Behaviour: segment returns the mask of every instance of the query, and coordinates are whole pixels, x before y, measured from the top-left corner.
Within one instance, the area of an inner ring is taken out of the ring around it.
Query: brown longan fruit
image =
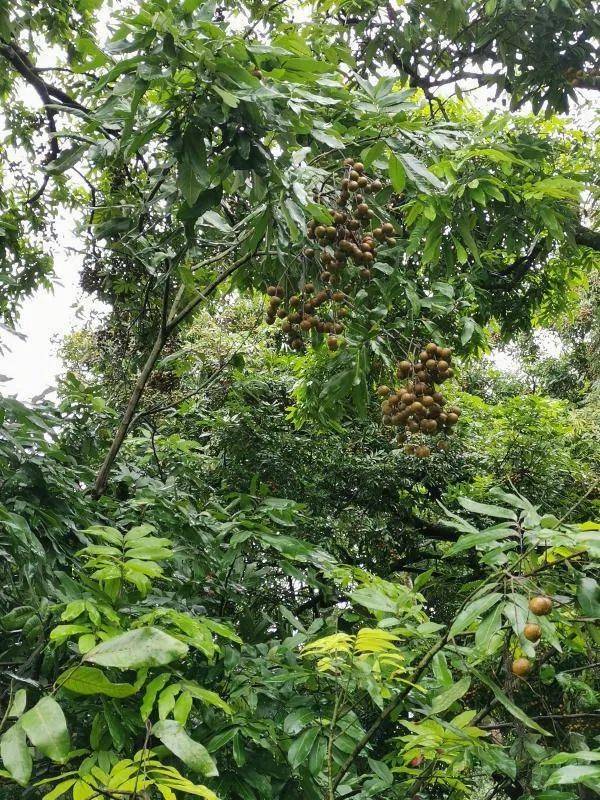
[[[330,351],[334,351],[338,349],[339,345],[338,337],[334,336],[329,336],[327,340],[327,346]]]
[[[358,216],[363,216],[367,215],[369,210],[369,206],[365,203],[362,202],[358,204],[356,211]]]
[[[513,674],[519,677],[524,677],[531,671],[532,667],[532,663],[526,658],[516,658],[512,663],[511,670]]]
[[[381,227],[383,232],[386,236],[391,236],[394,232],[394,227],[391,223],[387,222],[383,223]]]
[[[359,187],[359,185],[357,181],[353,179],[349,180],[348,189],[351,193],[352,192],[356,191]]]
[[[524,630],[523,632],[526,639],[532,642],[536,642],[540,639],[542,632],[541,626],[536,623],[528,623],[524,626]]]
[[[287,311],[283,308],[279,308],[276,314],[277,318],[282,319],[286,318],[287,316]]]
[[[309,294],[313,293],[314,289],[314,284],[310,282],[309,282],[304,285],[304,292],[308,294]]]
[[[441,361],[437,362],[437,367],[440,372],[446,372],[449,368],[449,363],[443,360],[439,360]]]
[[[446,423],[451,426],[453,426],[457,424],[458,420],[458,415],[457,415],[453,413],[447,413],[446,418]]]
[[[529,609],[537,616],[544,616],[550,613],[553,607],[553,603],[550,597],[539,595],[541,596],[536,596],[530,599],[529,604]]]
[[[437,346],[435,343],[431,342],[426,345],[424,349],[432,356],[435,356],[437,352]]]
[[[455,406],[449,406],[446,410],[446,412],[450,414],[451,413],[457,416],[458,417],[460,417],[462,412],[461,412],[460,408],[459,408]]]
[[[263,79],[263,73],[260,69],[256,68],[251,71],[251,74],[259,79]]]
[[[385,235],[381,227],[378,227],[373,230],[373,235],[377,240],[382,241],[385,237]]]
[[[382,182],[378,179],[377,179],[372,182],[371,187],[372,191],[375,192],[380,192],[383,187],[383,186]]]
[[[420,430],[419,425],[419,423],[412,419],[407,422],[406,427],[407,430],[412,433],[416,433]]]
[[[412,370],[412,365],[408,360],[404,360],[399,363],[398,367],[399,371],[400,371],[407,374],[411,372]]]
[[[363,163],[359,162],[355,162],[353,166],[354,166],[354,170],[359,174],[364,172],[365,168]]]
[[[389,395],[391,390],[390,389],[387,385],[382,385],[378,387],[376,391],[379,396],[384,396],[384,397]]]
[[[386,240],[386,244],[387,242],[388,246],[392,247],[396,246],[397,242],[396,238],[392,237],[387,237]]]
[[[300,324],[300,328],[304,331],[309,331],[312,327],[312,321],[310,318],[306,318],[302,320]]]
[[[419,445],[415,451],[415,455],[420,458],[426,458],[430,456],[431,452],[430,447],[426,445]]]
[[[360,275],[363,279],[367,280],[371,278],[371,272],[368,268],[364,268],[360,270]]]
[[[358,179],[357,182],[360,188],[368,188],[368,180],[366,176],[361,175]]]
[[[326,234],[326,227],[323,225],[318,225],[315,229],[315,233],[316,237],[320,239],[324,237]]]

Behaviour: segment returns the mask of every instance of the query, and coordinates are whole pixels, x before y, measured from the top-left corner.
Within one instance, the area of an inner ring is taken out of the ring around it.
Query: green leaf
[[[80,665],[63,672],[57,679],[56,684],[61,687],[80,695],[91,695],[100,694],[115,698],[123,698],[134,694],[137,690],[133,685],[126,683],[112,683],[101,670],[97,668]]]
[[[19,718],[26,708],[27,694],[25,689],[20,689],[16,691],[9,709],[7,713],[7,718]]]
[[[220,709],[229,715],[233,715],[233,710],[230,705],[219,696],[216,692],[203,688],[193,681],[181,681],[182,688],[189,692],[192,696],[206,704],[214,706]]]
[[[494,640],[496,635],[501,628],[502,624],[502,605],[497,604],[490,613],[485,617],[477,628],[475,635],[475,646],[486,654],[490,653],[490,648]]]
[[[584,616],[596,619],[600,618],[600,587],[598,583],[594,578],[588,577],[581,577],[577,592],[577,599],[582,609]]]
[[[438,714],[449,708],[452,704],[463,696],[468,690],[472,681],[467,675],[460,680],[445,691],[435,697],[432,706],[432,714]]]
[[[62,781],[55,786],[52,790],[43,796],[43,800],[56,800],[67,792],[72,787],[78,782],[78,778],[69,778],[69,779]]]
[[[481,503],[472,500],[466,497],[460,497],[459,500],[460,505],[468,511],[474,513],[492,517],[515,521],[517,520],[517,516],[511,509],[507,509],[499,506]]]
[[[51,697],[45,696],[36,705],[22,716],[19,723],[23,728],[32,744],[50,759],[59,763],[66,763],[70,750],[70,740],[65,717],[60,705]]]
[[[494,694],[496,698],[515,718],[519,720],[528,727],[546,736],[552,736],[552,734],[544,729],[536,722],[527,715],[523,710],[513,703],[499,687],[489,678],[478,670],[472,668],[472,670],[479,680],[487,686]]]
[[[192,739],[186,732],[180,723],[175,720],[161,720],[153,726],[152,733],[173,753],[179,758],[191,769],[206,776],[218,776],[218,771],[216,765],[209,753],[204,746]]]
[[[454,556],[468,549],[485,545],[489,545],[495,543],[499,540],[515,534],[512,529],[499,529],[493,530],[486,530],[475,533],[470,533],[460,537],[446,552],[443,556],[446,558]]]
[[[313,709],[306,707],[302,707],[292,710],[286,717],[283,723],[283,729],[286,734],[291,735],[295,735],[305,728],[308,724],[314,720],[315,716]]]
[[[397,193],[402,193],[406,184],[406,173],[401,163],[394,153],[390,153],[389,160],[389,175],[392,186]]]
[[[502,594],[498,593],[492,593],[492,594],[479,598],[466,606],[458,615],[454,621],[449,632],[450,638],[467,629],[478,617],[484,613],[494,605],[502,598]]]
[[[305,762],[319,734],[319,729],[315,727],[306,730],[293,741],[288,751],[287,757],[292,769],[296,769]]]
[[[46,172],[53,174],[61,174],[75,165],[89,148],[89,144],[80,144],[62,151],[56,159],[48,164],[45,168]]]
[[[546,782],[546,786],[569,784],[575,784],[588,781],[593,781],[597,786],[600,785],[600,766],[594,765],[578,765],[572,764],[560,768],[552,773]]]
[[[131,630],[126,633],[101,643],[86,654],[83,660],[109,667],[115,667],[121,669],[137,669],[143,667],[161,666],[185,657],[188,651],[188,645],[159,629],[154,627],[147,627]]]
[[[22,786],[26,786],[31,776],[33,761],[27,745],[25,732],[20,723],[16,723],[4,733],[0,739],[0,756],[4,765],[14,780]]]
[[[172,677],[170,673],[162,673],[156,677],[147,685],[143,700],[140,709],[140,713],[142,720],[147,720],[152,711],[158,692],[162,690],[167,682]]]

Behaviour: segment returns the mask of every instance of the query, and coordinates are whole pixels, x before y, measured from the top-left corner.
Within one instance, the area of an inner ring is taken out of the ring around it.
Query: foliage
[[[581,87],[598,88],[596,4],[567,0],[458,2],[244,3],[72,0],[49,4],[21,0],[0,8],[0,96],[4,130],[0,201],[0,315],[13,331],[22,302],[50,280],[54,242],[67,211],[83,253],[82,288],[106,303],[102,321],[64,340],[59,399],[30,405],[5,397],[0,407],[0,797],[249,800],[366,798],[576,800],[598,790],[599,495],[598,330],[597,136],[573,120],[550,114],[567,108]],[[415,356],[427,341],[451,349],[456,373],[443,392],[464,411],[448,449],[425,459],[400,449],[381,424],[376,384],[397,385],[397,360]],[[366,271],[341,258],[342,300],[319,263],[348,220],[335,218],[340,180],[353,166],[371,192],[357,231],[392,226]],[[346,312],[334,348],[317,328],[293,352],[279,330],[264,325],[265,288],[272,318],[311,283]],[[513,348],[522,369],[510,377],[480,358],[498,343]],[[469,81],[506,94],[488,115],[465,97]],[[541,325],[560,338],[562,353],[546,358],[538,347]]]

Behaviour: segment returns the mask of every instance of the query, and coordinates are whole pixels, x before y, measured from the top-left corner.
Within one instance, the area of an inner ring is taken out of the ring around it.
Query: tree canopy
[[[0,401],[0,798],[175,800],[192,796],[223,800],[411,798],[415,800],[589,800],[599,781],[600,341],[597,119],[593,104],[600,85],[599,4],[574,0],[244,2],[62,0],[52,4],[18,0],[0,7],[0,316],[7,347],[35,290],[53,286],[55,241],[68,226],[77,234],[81,290],[104,304],[100,320],[63,335],[63,369],[54,399]],[[499,349],[521,366],[508,372],[493,366],[488,356]],[[540,346],[540,333],[560,343],[553,355]]]

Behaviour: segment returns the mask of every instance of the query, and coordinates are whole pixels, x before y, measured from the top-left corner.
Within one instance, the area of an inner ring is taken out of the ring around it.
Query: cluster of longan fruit
[[[307,282],[298,292],[286,298],[283,286],[269,286],[266,291],[270,299],[266,319],[267,324],[273,324],[277,318],[281,320],[281,330],[287,337],[287,343],[293,349],[299,351],[304,348],[303,336],[313,330],[320,334],[327,334],[327,346],[332,352],[338,349],[342,341],[339,337],[345,326],[338,320],[348,314],[346,294],[340,290],[324,289],[316,291],[313,283]]]
[[[305,282],[290,294],[280,285],[268,286],[269,305],[266,317],[268,325],[281,319],[281,330],[287,337],[287,343],[294,350],[303,350],[306,336],[312,332],[326,336],[327,347],[332,351],[337,350],[345,341],[339,336],[344,330],[342,319],[349,315],[349,300],[356,290],[372,277],[371,270],[379,246],[395,246],[394,227],[390,222],[376,222],[374,210],[365,201],[365,195],[378,193],[384,187],[381,181],[367,176],[363,164],[348,157],[343,161],[341,182],[330,191],[323,189],[314,193],[314,200],[328,208],[329,221],[324,224],[313,218],[307,225],[307,236],[313,243],[302,250],[304,268],[315,280]]]
[[[402,387],[392,389],[384,385],[378,387],[377,394],[384,399],[381,406],[383,421],[385,425],[405,428],[397,436],[397,442],[405,443],[404,450],[407,454],[425,458],[431,455],[431,447],[423,442],[416,444],[407,441],[410,436],[446,436],[457,423],[461,413],[460,409],[454,406],[446,406],[446,397],[435,387],[453,376],[452,359],[452,350],[431,342],[426,345],[416,361],[404,360],[398,364],[397,376],[406,382]],[[436,447],[440,450],[447,450],[447,442],[445,438],[437,438]]]
[[[320,280],[327,285],[340,283],[342,272],[346,279],[372,279],[371,266],[375,260],[378,246],[383,245],[393,246],[397,243],[394,237],[395,230],[392,223],[384,221],[374,227],[372,221],[376,216],[376,211],[367,204],[365,195],[378,193],[383,187],[382,181],[366,176],[364,164],[347,157],[344,161],[339,195],[336,200],[336,208],[330,209],[331,224],[322,224],[313,219],[307,225],[307,236],[319,245],[319,250],[308,246],[303,253],[309,258],[316,258],[321,264]],[[327,195],[316,193],[314,199],[322,204],[327,200]]]
[[[545,616],[552,610],[553,604],[551,597],[543,595],[537,595],[530,599],[528,605],[529,609],[536,617]],[[533,666],[530,660],[524,657],[519,657],[512,661],[511,669],[512,673],[519,677],[525,677],[531,670]],[[524,626],[523,635],[528,641],[535,643],[540,640],[542,633],[541,626],[536,622],[529,622]]]

